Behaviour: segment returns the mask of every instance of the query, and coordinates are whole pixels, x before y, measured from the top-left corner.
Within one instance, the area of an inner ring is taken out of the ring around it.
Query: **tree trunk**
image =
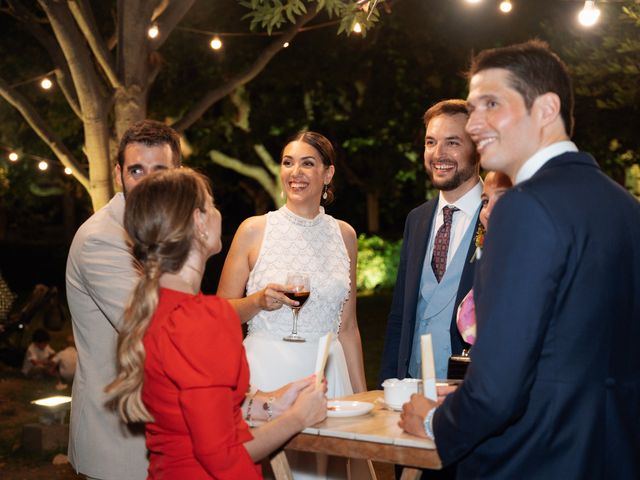
[[[367,192],[367,217],[368,233],[378,233],[380,228],[379,223],[379,194],[376,190],[372,192]]]

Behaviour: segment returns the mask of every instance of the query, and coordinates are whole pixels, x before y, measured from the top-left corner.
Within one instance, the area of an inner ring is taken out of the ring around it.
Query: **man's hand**
[[[426,439],[427,437],[424,427],[424,420],[428,412],[433,408],[437,406],[437,403],[427,398],[420,394],[413,394],[411,397],[410,402],[405,403],[403,406],[400,418],[398,425],[406,432]]]
[[[455,391],[460,386],[457,384],[449,384],[445,385],[436,385],[437,393],[437,402],[440,406],[444,400],[447,396]]]

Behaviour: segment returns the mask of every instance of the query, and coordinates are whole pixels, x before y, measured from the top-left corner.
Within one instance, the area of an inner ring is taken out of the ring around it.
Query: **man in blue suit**
[[[468,116],[465,102],[461,100],[445,100],[429,108],[423,117],[426,129],[424,156],[425,168],[434,186],[440,191],[439,196],[419,206],[410,212],[406,221],[398,274],[388,323],[379,381],[389,378],[421,377],[420,335],[430,332],[433,336],[437,377],[446,378],[448,357],[453,353],[460,354],[465,346],[457,329],[455,318],[456,308],[472,286],[474,264],[471,259],[475,251],[475,235],[477,231],[482,188],[479,175],[479,163],[474,144],[465,129]],[[441,265],[435,265],[438,251],[441,255]],[[449,233],[441,240],[443,228]],[[438,244],[446,248],[438,250]]]
[[[458,462],[458,478],[640,479],[640,357],[636,351],[640,340],[640,203],[601,172],[592,156],[579,152],[569,139],[572,132],[573,93],[565,65],[542,41],[531,42],[482,52],[471,62],[468,104],[470,115],[467,128],[478,148],[483,167],[508,173],[515,186],[496,204],[474,281],[478,336],[471,352],[473,360],[461,387],[439,405],[416,395],[404,406],[400,424],[408,433],[434,437],[443,465]]]

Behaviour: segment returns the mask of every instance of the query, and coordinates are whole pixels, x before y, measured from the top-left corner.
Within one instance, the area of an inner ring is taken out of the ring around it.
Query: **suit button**
[[[605,380],[605,384],[607,388],[611,388],[615,386],[616,384],[616,380],[613,378],[608,378]]]

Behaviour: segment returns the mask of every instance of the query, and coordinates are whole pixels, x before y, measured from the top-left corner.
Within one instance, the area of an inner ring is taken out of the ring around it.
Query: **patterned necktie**
[[[444,223],[441,225],[436,234],[433,249],[433,254],[431,263],[433,271],[438,282],[439,283],[444,275],[446,268],[452,220],[453,213],[459,208],[446,206],[443,209]]]

